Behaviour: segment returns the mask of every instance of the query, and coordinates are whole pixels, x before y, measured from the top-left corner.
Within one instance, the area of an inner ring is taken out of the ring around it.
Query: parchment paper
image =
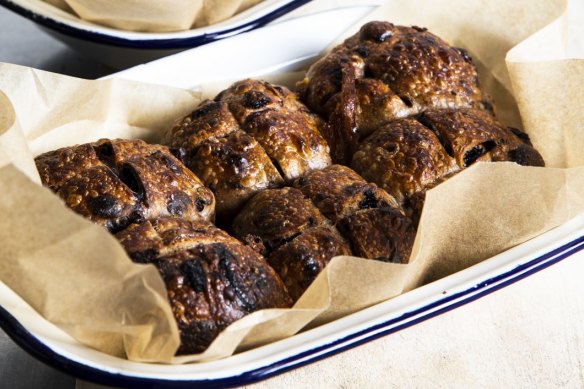
[[[42,0],[67,12],[72,13],[87,21],[122,30],[149,32],[165,32],[187,30],[193,27],[201,27],[220,22],[258,3],[263,0],[123,0]]]
[[[84,81],[11,65],[0,65],[0,104],[0,180],[4,194],[0,198],[0,244],[8,249],[0,251],[0,279],[43,315],[82,342],[103,351],[135,360],[177,363],[215,359],[280,338],[353,312],[477,263],[567,221],[584,210],[584,168],[575,157],[556,163],[554,155],[577,156],[584,133],[573,130],[584,123],[584,112],[581,108],[583,60],[564,60],[560,51],[552,63],[532,49],[563,40],[554,37],[561,28],[548,28],[509,52],[510,72],[505,68],[505,55],[512,47],[561,16],[566,4],[544,0],[507,2],[413,0],[409,2],[392,2],[367,18],[424,26],[456,45],[467,48],[481,68],[483,86],[494,98],[500,118],[507,124],[523,125],[544,156],[549,159],[547,168],[522,167],[511,163],[484,163],[473,166],[429,192],[409,265],[397,265],[351,257],[336,257],[291,310],[264,310],[248,316],[227,328],[203,354],[171,359],[179,340],[164,294],[164,287],[152,267],[132,264],[114,239],[100,228],[72,213],[53,194],[39,186],[31,156],[57,147],[91,141],[103,137],[140,137],[154,142],[162,130],[195,106],[200,97],[187,91],[119,81]],[[201,86],[201,93],[205,94],[210,87]]]

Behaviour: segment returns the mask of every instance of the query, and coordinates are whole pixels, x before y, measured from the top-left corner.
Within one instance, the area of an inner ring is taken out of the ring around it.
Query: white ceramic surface
[[[215,42],[146,64],[138,66],[107,76],[189,89],[195,89],[198,85],[212,83],[216,81],[234,80],[280,72],[300,70],[348,28],[356,23],[374,9],[374,6],[361,6],[359,7],[348,7],[301,17],[272,25],[223,40]],[[328,27],[323,29],[323,24]]]

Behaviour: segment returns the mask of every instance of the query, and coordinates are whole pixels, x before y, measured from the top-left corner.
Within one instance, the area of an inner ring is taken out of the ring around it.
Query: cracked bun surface
[[[111,231],[117,231],[134,222],[165,216],[181,217],[187,220],[213,221],[215,201],[213,193],[203,185],[200,179],[188,169],[164,146],[148,144],[140,140],[111,140],[103,139],[98,142],[63,148],[40,155],[34,159],[43,184],[57,193],[72,210],[105,227]]]
[[[417,227],[399,207],[395,199],[382,189],[366,181],[350,168],[339,165],[332,165],[324,169],[311,172],[293,182],[294,187],[266,190],[255,195],[234,219],[233,228],[236,237],[242,240],[252,242],[265,254],[288,288],[293,299],[298,299],[335,255],[357,255],[365,258],[397,263],[408,263]]]
[[[292,185],[302,191],[333,224],[356,211],[371,208],[388,207],[396,208],[399,206],[396,200],[386,192],[375,185],[366,181],[353,170],[348,167],[335,164],[321,170],[314,171],[294,181]]]
[[[367,180],[374,182],[394,197],[403,207],[411,203],[413,208],[421,210],[421,202],[426,191],[442,182],[452,175],[480,161],[509,161],[528,166],[545,166],[543,158],[532,146],[527,135],[519,130],[503,126],[491,115],[483,110],[469,109],[447,110],[437,110],[431,109],[415,117],[395,120],[382,126],[362,142],[353,156],[351,166]]]
[[[235,83],[212,99],[205,101],[164,135],[163,143],[182,150],[185,164],[203,179],[204,183],[213,190],[221,193],[217,205],[217,212],[220,217],[232,217],[243,203],[260,190],[279,187],[309,171],[330,165],[329,147],[321,134],[321,127],[325,124],[318,116],[308,110],[295,94],[286,88],[263,81],[246,79]]]
[[[161,218],[132,225],[115,235],[133,260],[140,263],[147,263],[155,265],[165,282],[169,301],[180,332],[181,343],[177,355],[197,353],[203,352],[224,328],[248,314],[258,310],[270,308],[286,308],[291,306],[291,300],[285,287],[279,277],[262,256],[216,227],[204,221],[190,221],[174,218]]]
[[[492,109],[491,104],[479,88],[478,75],[470,57],[465,50],[452,47],[425,29],[417,27],[396,26],[388,22],[375,21],[365,24],[356,35],[352,36],[310,67],[304,80],[299,85],[301,97],[311,109],[323,116],[331,124],[326,139],[331,147],[334,162],[347,163],[358,142],[384,123],[394,119],[414,115],[431,108],[471,108]]]

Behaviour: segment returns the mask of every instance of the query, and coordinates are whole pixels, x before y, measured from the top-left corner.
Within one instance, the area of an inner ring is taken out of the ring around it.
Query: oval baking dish
[[[263,26],[280,17],[309,2],[309,0],[266,0],[222,22],[209,26],[176,32],[154,33],[123,31],[86,22],[41,0],[0,0],[0,5],[17,13],[35,23],[48,34],[77,50],[101,62],[117,68],[126,67],[146,62],[190,48],[199,46]]]

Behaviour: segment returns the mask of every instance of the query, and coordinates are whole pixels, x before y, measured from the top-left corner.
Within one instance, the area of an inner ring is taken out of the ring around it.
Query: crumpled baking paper
[[[41,0],[75,15],[86,21],[122,30],[146,32],[164,32],[181,31],[211,25],[225,20],[257,4],[263,0],[123,0]]]
[[[429,191],[409,265],[392,264],[352,257],[335,257],[293,308],[258,311],[236,322],[223,331],[204,354],[173,357],[179,341],[162,282],[153,266],[133,264],[109,233],[70,211],[58,198],[40,185],[33,161],[35,155],[59,147],[92,141],[105,137],[141,138],[155,142],[165,128],[196,106],[202,97],[198,93],[118,80],[96,81],[80,80],[7,64],[0,66],[0,184],[4,194],[0,197],[0,279],[48,320],[84,344],[110,354],[138,361],[177,363],[212,360],[292,335],[300,330],[325,323],[473,265],[566,222],[584,210],[584,169],[580,152],[584,137],[583,87],[584,60],[567,59],[562,47],[564,1],[548,1],[412,0],[408,2],[392,2],[369,15],[366,20],[388,20],[395,23],[424,26],[456,46],[467,48],[480,69],[482,85],[495,101],[499,118],[507,125],[523,126],[547,161],[547,168],[523,167],[510,163],[479,163]],[[209,94],[210,85],[199,87],[201,95]],[[346,34],[355,33],[362,22]]]

